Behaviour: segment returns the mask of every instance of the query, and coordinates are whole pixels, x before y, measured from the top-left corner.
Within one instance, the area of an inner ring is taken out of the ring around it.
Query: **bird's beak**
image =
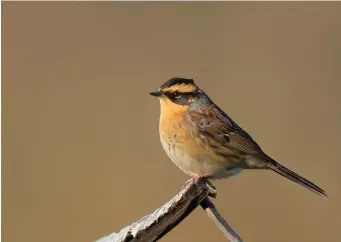
[[[162,97],[164,95],[163,92],[159,91],[155,92],[148,93],[151,95],[157,97]]]

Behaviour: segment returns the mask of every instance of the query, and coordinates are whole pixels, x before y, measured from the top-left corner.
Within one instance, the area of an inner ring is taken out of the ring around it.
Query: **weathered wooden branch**
[[[184,219],[200,204],[210,218],[214,220],[216,224],[223,233],[227,237],[233,242],[242,242],[242,239],[232,229],[219,213],[208,197],[209,196],[216,197],[216,191],[213,185],[207,179],[200,179],[195,182],[192,180],[187,181],[179,193],[165,204],[153,212],[153,213],[142,218],[138,221],[122,229],[120,232],[111,234],[96,241],[99,242],[113,242],[144,241],[148,242],[153,241],[157,241],[170,231]]]

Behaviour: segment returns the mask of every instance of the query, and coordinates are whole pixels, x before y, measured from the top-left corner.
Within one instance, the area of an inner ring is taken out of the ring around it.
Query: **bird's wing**
[[[189,115],[192,122],[196,125],[198,132],[207,138],[210,143],[215,143],[214,147],[219,151],[217,152],[222,154],[227,153],[227,154],[231,153],[231,149],[239,152],[243,154],[247,154],[254,155],[260,157],[266,156],[261,149],[257,143],[252,139],[250,135],[241,128],[225,113],[221,109],[215,105],[209,105],[205,107],[189,109]]]

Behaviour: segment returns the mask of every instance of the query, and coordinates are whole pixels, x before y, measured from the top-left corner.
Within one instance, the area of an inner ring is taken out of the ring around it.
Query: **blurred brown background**
[[[282,163],[326,189],[330,197],[325,200],[274,173],[265,171],[247,171],[236,177],[215,183],[219,193],[216,205],[235,230],[247,241],[257,242],[286,241],[341,241],[341,162],[340,157],[341,131],[341,5],[336,3],[115,3],[48,3],[2,2],[3,139],[2,176],[2,222],[3,242],[92,241],[124,227],[157,208],[175,194],[187,178],[166,156],[159,142],[158,132],[159,102],[147,94],[175,75],[193,78],[213,99],[259,142],[266,152]],[[225,241],[224,236],[199,208],[162,240],[165,241]]]

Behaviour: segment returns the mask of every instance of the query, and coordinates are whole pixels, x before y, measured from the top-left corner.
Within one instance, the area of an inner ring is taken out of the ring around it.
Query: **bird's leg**
[[[199,182],[202,181],[204,180],[202,179],[207,179],[203,177],[198,175],[194,175],[189,178],[181,188],[181,190],[193,183],[196,183],[194,184],[199,185]]]
[[[216,198],[217,194],[216,188],[214,186],[209,180],[210,175],[203,175],[199,176],[192,176],[190,180],[185,183],[188,184],[187,182],[193,182],[197,185],[200,186],[205,185],[208,190],[208,195],[211,197]],[[202,182],[202,184],[199,183]]]
[[[216,188],[213,185],[209,180],[210,175],[192,175],[190,179],[185,182],[185,183],[181,188],[181,190],[193,183],[194,183],[198,186],[205,186],[208,191],[208,196],[213,197],[211,198],[216,198],[217,194]]]
[[[183,186],[182,185],[181,190],[186,187],[190,184],[195,182],[195,178],[193,177],[191,177],[191,178],[187,180]]]

